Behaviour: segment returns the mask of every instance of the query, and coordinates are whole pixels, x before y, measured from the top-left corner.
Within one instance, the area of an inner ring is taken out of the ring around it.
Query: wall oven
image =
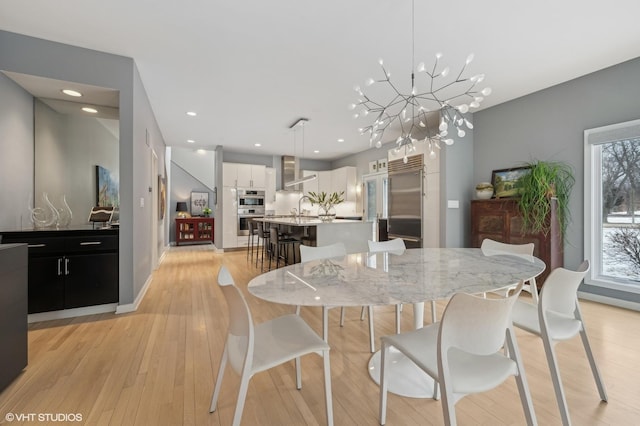
[[[254,218],[264,218],[264,207],[257,207],[253,208],[238,208],[237,236],[244,236],[249,235],[249,221]]]
[[[238,189],[237,193],[238,201],[238,209],[245,208],[251,209],[261,207],[264,208],[265,191],[261,190]]]

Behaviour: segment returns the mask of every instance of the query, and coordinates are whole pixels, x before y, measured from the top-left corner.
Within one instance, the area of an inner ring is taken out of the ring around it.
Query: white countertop
[[[267,222],[270,223],[294,226],[309,226],[324,225],[343,224],[366,223],[360,220],[336,219],[330,222],[324,222],[317,218],[313,217],[303,217],[299,218],[289,217],[266,217],[262,218],[256,218],[252,220]]]

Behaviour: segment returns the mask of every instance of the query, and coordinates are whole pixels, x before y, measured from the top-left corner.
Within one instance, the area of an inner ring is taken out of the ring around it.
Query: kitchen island
[[[288,234],[300,240],[302,244],[313,246],[322,246],[339,242],[343,242],[348,253],[368,252],[368,240],[373,240],[373,222],[370,222],[358,220],[336,219],[330,222],[324,222],[316,218],[303,216],[302,217],[284,216],[286,217],[266,217],[253,220],[260,221],[265,223],[265,227],[278,227],[280,231]]]

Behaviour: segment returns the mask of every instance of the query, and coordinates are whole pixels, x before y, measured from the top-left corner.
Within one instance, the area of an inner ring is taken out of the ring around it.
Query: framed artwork
[[[529,167],[517,167],[515,168],[501,169],[492,171],[492,177],[491,182],[494,188],[494,198],[505,198],[516,197],[520,195],[521,189],[520,179],[531,171]]]
[[[191,192],[191,216],[203,216],[203,209],[209,206],[209,192]]]
[[[158,208],[159,220],[163,220],[165,215],[166,201],[166,179],[162,175],[158,175],[158,204],[159,202]]]
[[[105,206],[119,207],[119,185],[117,177],[112,174],[109,170],[96,164],[96,184],[97,188],[96,195],[96,206],[107,207]]]

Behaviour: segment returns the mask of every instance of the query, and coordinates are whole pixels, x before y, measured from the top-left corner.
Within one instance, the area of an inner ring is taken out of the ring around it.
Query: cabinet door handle
[[[28,248],[37,248],[46,247],[46,244],[28,244]]]
[[[62,258],[58,258],[58,274],[57,274],[58,276],[62,275],[61,266]]]
[[[69,275],[69,259],[67,258],[65,258],[65,275]]]
[[[100,245],[103,243],[100,241],[90,241],[86,242],[81,242],[80,244],[81,246],[96,245]]]

